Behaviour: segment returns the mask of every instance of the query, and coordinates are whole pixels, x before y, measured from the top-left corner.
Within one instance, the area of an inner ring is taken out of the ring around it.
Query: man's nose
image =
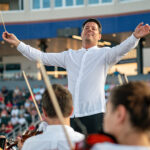
[[[89,27],[90,32],[92,29],[92,27]]]
[[[91,26],[90,28],[88,28],[87,32],[88,30],[88,32],[92,31],[92,30]]]

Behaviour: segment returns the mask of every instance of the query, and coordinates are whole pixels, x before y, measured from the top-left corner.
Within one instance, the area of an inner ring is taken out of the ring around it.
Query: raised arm
[[[135,30],[132,35],[120,44],[114,47],[110,48],[108,48],[106,54],[107,52],[106,59],[107,64],[111,65],[111,66],[118,62],[122,57],[124,55],[129,51],[137,46],[138,42],[140,39],[141,38],[149,34],[150,32],[150,26],[147,24],[143,25],[143,23],[140,23],[135,29]]]
[[[19,40],[15,35],[7,32],[4,32],[2,36],[3,39],[7,42],[14,45],[15,47],[16,45],[17,50],[23,54],[21,55],[23,55],[29,59],[29,60],[33,61],[37,61],[39,59],[44,63],[42,64],[48,65],[57,66],[61,67],[66,68],[65,61],[65,54],[68,52],[64,51],[66,52],[56,53],[46,53],[42,52],[39,50],[30,46],[31,45],[27,45]]]

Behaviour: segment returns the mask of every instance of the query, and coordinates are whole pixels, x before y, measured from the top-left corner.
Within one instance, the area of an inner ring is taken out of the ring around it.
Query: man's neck
[[[61,124],[58,118],[47,118],[46,121],[49,125],[61,125]],[[70,126],[70,118],[64,118],[64,125],[66,125]]]
[[[91,43],[83,42],[82,45],[83,48],[88,49],[92,47],[97,46],[97,44],[93,43]]]

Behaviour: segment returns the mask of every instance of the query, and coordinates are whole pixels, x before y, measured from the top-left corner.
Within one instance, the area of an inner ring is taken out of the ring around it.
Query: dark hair
[[[102,31],[102,25],[101,24],[97,19],[93,18],[90,18],[86,20],[82,25],[82,29],[83,29],[86,23],[91,22],[95,22],[98,26],[100,34]]]
[[[114,110],[118,107],[116,106],[122,105],[125,107],[128,112],[130,117],[130,121],[133,127],[135,127],[139,130],[144,131],[150,130],[150,86],[145,82],[141,81],[137,81],[135,82],[131,82],[127,84],[120,86],[116,87],[111,91],[110,98],[110,102],[112,103],[113,109]]]
[[[69,117],[72,111],[72,105],[73,107],[72,100],[72,96],[70,92],[69,93],[68,89],[63,86],[58,84],[55,84],[52,86],[57,99],[61,110],[64,117]],[[42,98],[42,106],[46,113],[49,117],[53,118],[57,117],[55,110],[52,103],[51,98],[50,98],[47,90],[45,90],[45,91]]]

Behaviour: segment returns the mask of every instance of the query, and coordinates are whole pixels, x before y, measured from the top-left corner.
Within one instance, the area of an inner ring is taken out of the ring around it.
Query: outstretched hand
[[[150,25],[147,24],[143,25],[143,22],[139,24],[136,28],[134,32],[135,33],[133,33],[136,38],[141,38],[149,34],[150,32]]]
[[[19,45],[20,41],[14,34],[8,33],[6,30],[4,33],[3,31],[2,37],[5,41],[11,44],[12,44],[17,47]]]

